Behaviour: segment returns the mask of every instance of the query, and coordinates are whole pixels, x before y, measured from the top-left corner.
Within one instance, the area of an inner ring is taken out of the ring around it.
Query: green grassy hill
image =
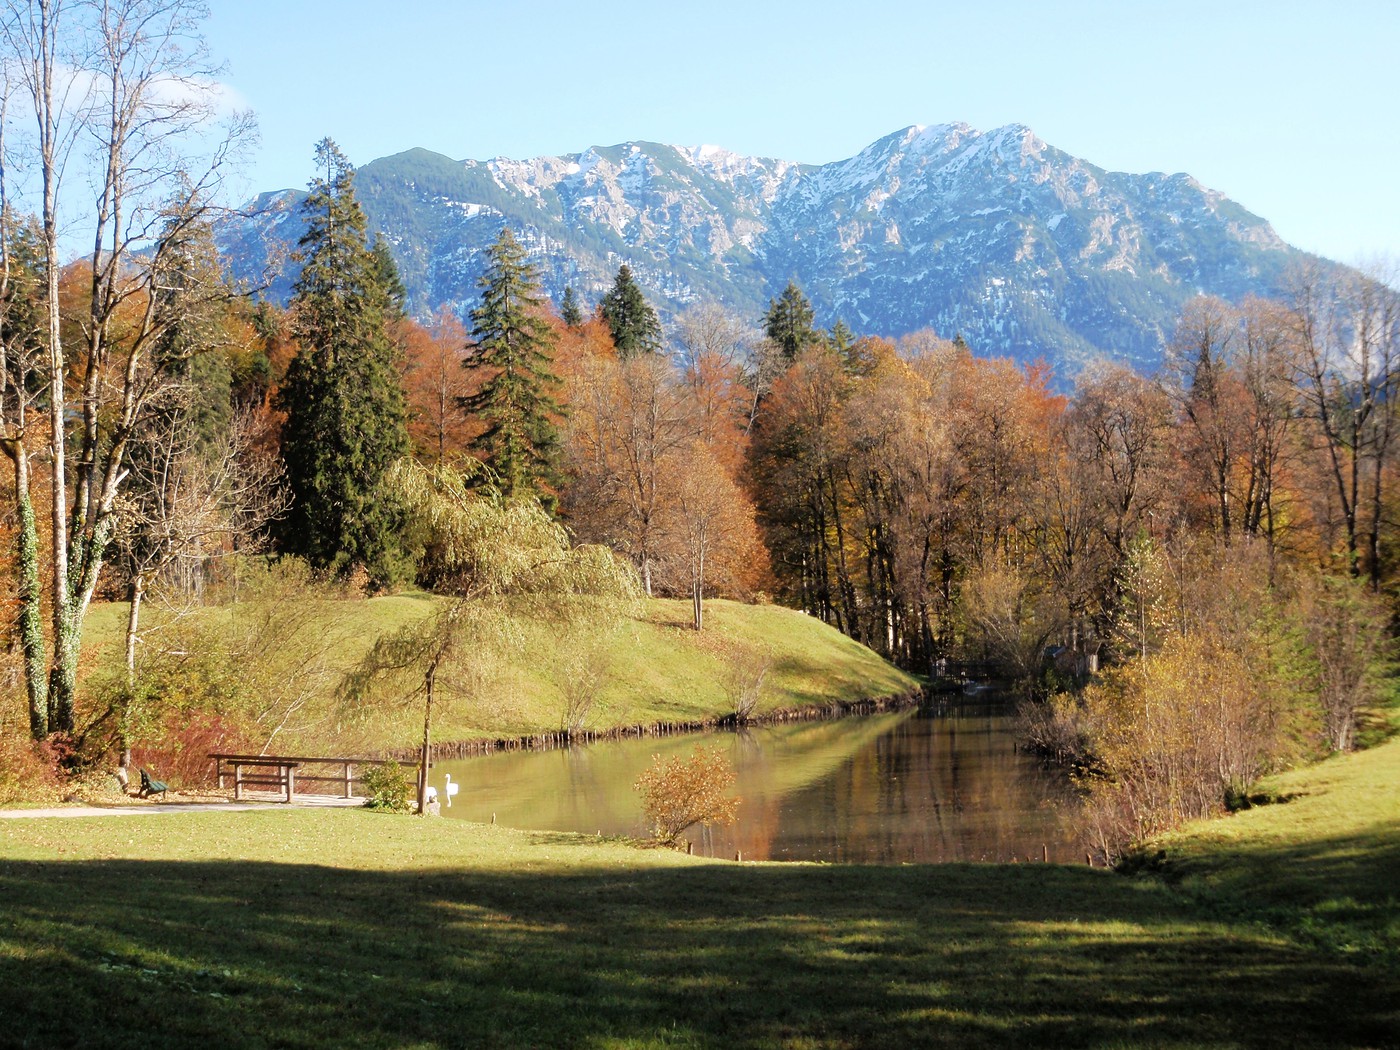
[[[560,729],[564,703],[561,688],[584,659],[601,662],[605,679],[585,728],[598,730],[641,723],[698,721],[722,716],[733,708],[723,685],[733,651],[760,649],[772,658],[758,712],[854,701],[910,692],[919,684],[863,646],[813,618],[780,606],[707,601],[705,631],[691,630],[687,601],[649,600],[639,618],[627,620],[606,639],[561,639],[556,625],[525,620],[514,625],[510,642],[496,645],[483,659],[487,673],[442,677],[433,735],[440,741],[528,735]],[[341,679],[369,650],[378,637],[424,619],[440,599],[422,593],[362,599],[314,600],[301,609],[284,650],[269,658],[292,660],[298,647],[321,646],[326,667],[315,698],[278,739],[279,749],[391,748],[412,745],[422,736],[421,703],[378,704],[370,717],[352,718],[339,708]],[[85,636],[87,666],[112,669],[120,663],[126,606],[120,603],[93,608]],[[213,607],[198,614],[215,633],[229,612]],[[162,631],[155,631],[150,644],[160,644]]]

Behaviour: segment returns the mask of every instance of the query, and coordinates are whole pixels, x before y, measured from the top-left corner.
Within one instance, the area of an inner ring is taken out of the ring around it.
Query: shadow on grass
[[[545,874],[431,870],[367,873],[294,863],[0,863],[0,1044],[40,1046],[523,1046],[1388,1046],[1400,1032],[1400,986],[1392,972],[1298,949],[1266,935],[1193,920],[1157,888],[1086,870],[1024,867],[857,868],[712,866]]]
[[[1214,914],[1256,919],[1333,949],[1366,951],[1387,956],[1392,964],[1400,960],[1400,826],[1377,825],[1366,833],[1312,840],[1289,845],[1270,840],[1228,844],[1211,842],[1207,853],[1172,857],[1162,870],[1163,877],[1212,907]]]

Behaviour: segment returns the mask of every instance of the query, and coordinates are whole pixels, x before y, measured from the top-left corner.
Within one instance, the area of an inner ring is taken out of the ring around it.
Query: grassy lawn
[[[1166,843],[1168,880],[1057,866],[846,867],[712,862],[581,837],[350,811],[290,811],[2,822],[0,832],[0,1045],[305,1047],[338,1046],[820,1047],[913,1046],[1383,1047],[1400,1045],[1400,966],[1384,940],[1395,933],[1395,779],[1400,741],[1279,782],[1302,798],[1192,829]],[[1352,944],[1346,929],[1372,930],[1369,942]],[[1352,901],[1365,920],[1349,917],[1341,901]]]

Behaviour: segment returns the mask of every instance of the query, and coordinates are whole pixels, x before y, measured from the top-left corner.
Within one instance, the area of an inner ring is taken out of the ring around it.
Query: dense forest
[[[68,111],[41,90],[57,37],[39,23],[13,45],[36,60],[16,88],[39,117],[33,164],[46,190],[32,216],[4,201],[0,269],[0,442],[11,469],[4,503],[7,762],[29,737],[70,768],[97,762],[189,720],[191,700],[143,673],[136,645],[146,595],[189,606],[233,602],[251,564],[279,563],[363,595],[417,586],[462,600],[530,576],[487,568],[491,545],[433,524],[445,488],[460,507],[481,500],[534,530],[531,549],[607,548],[647,595],[689,598],[697,631],[710,595],[796,606],[935,682],[975,663],[1019,686],[1029,741],[1083,774],[1108,843],[1211,811],[1275,767],[1354,745],[1385,676],[1394,594],[1397,385],[1400,381],[1400,297],[1386,279],[1354,273],[1296,271],[1281,301],[1195,299],[1180,316],[1161,374],[1146,377],[1107,361],[1084,370],[1066,395],[1045,368],[980,357],[953,332],[901,335],[816,329],[797,275],[759,317],[736,316],[717,302],[696,302],[665,329],[624,265],[601,303],[544,300],[532,261],[507,228],[490,251],[479,304],[467,317],[409,318],[389,251],[368,236],[349,163],[329,139],[317,147],[293,296],[284,308],[226,280],[210,234],[219,172],[243,128],[201,153],[205,174],[164,150],[180,128],[208,138],[208,110],[139,89],[188,71],[189,51],[166,51],[121,23],[88,28],[108,41],[112,75],[82,130],[102,136],[93,251],[76,262],[63,253],[56,194]],[[126,676],[116,684],[84,674],[83,625],[92,602],[127,604]],[[196,699],[212,717],[245,718],[232,680]],[[402,485],[406,462],[421,466],[416,492]]]

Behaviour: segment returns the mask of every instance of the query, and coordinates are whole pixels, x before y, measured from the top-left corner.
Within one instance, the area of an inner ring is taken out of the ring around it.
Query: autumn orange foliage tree
[[[624,361],[595,343],[595,349],[582,348],[570,367],[567,389],[569,408],[565,445],[569,474],[563,500],[566,517],[580,538],[611,547],[635,563],[647,594],[684,594],[692,598],[695,627],[702,626],[702,600],[707,589],[720,588],[726,593],[745,593],[761,581],[766,561],[754,523],[752,504],[733,474],[742,461],[733,453],[741,431],[742,415],[732,394],[710,397],[710,385],[658,354],[638,355]],[[732,374],[722,385],[738,383]]]
[[[438,312],[431,325],[423,326],[410,319],[397,321],[393,335],[404,351],[404,383],[409,409],[409,434],[418,458],[436,464],[463,454],[480,431],[480,426],[461,409],[461,400],[477,390],[476,377],[463,367],[467,339],[465,327],[451,312],[444,309]]]

